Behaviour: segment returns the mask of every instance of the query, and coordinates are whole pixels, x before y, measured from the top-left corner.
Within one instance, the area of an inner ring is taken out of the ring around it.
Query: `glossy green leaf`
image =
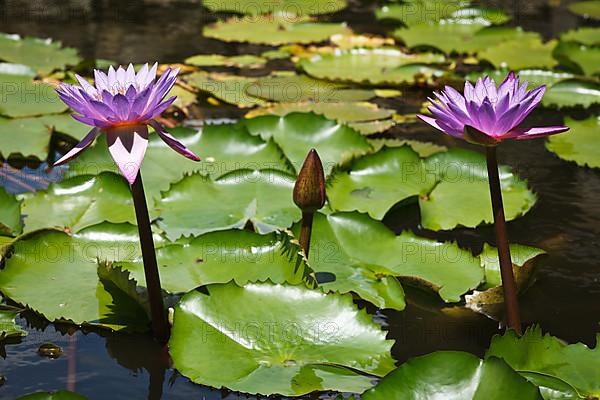
[[[468,353],[447,351],[434,353],[411,359],[387,376],[375,387],[362,395],[362,400],[428,400],[434,398],[453,400],[479,400],[502,399],[527,400],[543,400],[537,388],[513,370],[503,360],[493,357],[482,360]]]
[[[60,113],[67,110],[67,106],[60,100],[53,86],[45,83],[35,82],[11,75],[0,75],[0,97],[2,101],[0,105],[0,115],[13,118],[24,117],[29,117],[55,113]]]
[[[7,119],[0,117],[0,152],[6,159],[12,154],[19,154],[25,157],[33,156],[39,159],[45,159],[47,155],[52,132],[50,128],[46,126],[42,118]]]
[[[600,4],[595,0],[589,0],[585,1],[581,1],[573,3],[569,5],[569,10],[576,14],[595,19],[600,19]]]
[[[206,294],[192,291],[182,299],[175,310],[173,330],[169,346],[175,368],[196,383],[217,387],[226,387],[232,390],[266,395],[275,394],[296,396],[319,390],[333,390],[345,392],[360,392],[372,386],[370,378],[358,374],[355,370],[381,376],[393,369],[393,361],[389,352],[393,342],[385,340],[385,334],[364,310],[358,310],[352,302],[351,296],[329,295],[299,286],[287,286],[264,284],[250,284],[240,288],[234,284],[206,286]]]
[[[582,27],[577,29],[571,30],[564,33],[560,36],[561,41],[573,41],[581,43],[590,46],[600,44],[600,28],[596,27]]]
[[[265,282],[314,285],[314,279],[311,268],[307,266],[300,255],[300,249],[296,244],[292,244],[285,233],[277,234],[261,235],[252,232],[235,230],[206,234],[182,243],[175,243],[163,246],[156,250],[163,290],[173,293],[184,293],[203,285],[233,281],[239,285],[250,283]],[[132,272],[134,278],[139,282],[145,282],[142,259],[134,262],[117,263]]]
[[[62,232],[50,230],[38,231],[24,236],[14,244],[14,254],[5,261],[5,267],[0,273],[0,290],[9,298],[43,315],[50,321],[67,320],[77,324],[89,324],[117,330],[123,329],[145,331],[148,327],[148,318],[138,302],[116,286],[100,281],[98,275],[98,261],[125,260],[135,257],[139,257],[138,240],[135,227],[127,224],[120,225],[102,224],[82,231],[72,236]]]
[[[433,22],[450,17],[457,13],[470,3],[466,1],[430,0],[413,0],[397,3],[387,4],[375,11],[377,19],[391,19],[401,21],[405,26],[410,26],[425,22]]]
[[[554,48],[556,47],[557,42],[553,40],[543,43],[539,37],[534,37],[530,38],[520,38],[500,43],[494,46],[488,47],[484,50],[479,52],[478,57],[489,61],[497,67],[502,68],[517,69],[534,68],[552,68],[558,63],[552,56]]]
[[[378,138],[374,139],[369,139],[369,141],[373,147],[376,152],[380,150],[384,147],[401,147],[407,145],[411,147],[414,151],[418,153],[420,157],[424,158],[434,154],[448,150],[446,146],[441,146],[437,144],[429,142],[424,142],[415,140],[395,139],[387,139]]]
[[[208,73],[203,71],[199,71],[185,76],[185,81],[194,88],[207,93],[224,102],[235,105],[242,108],[247,108],[265,104],[264,100],[252,96],[247,93],[248,89],[255,85],[253,78],[215,73]]]
[[[301,61],[300,66],[310,75],[316,78],[340,81],[345,81],[361,83],[382,84],[386,83],[397,84],[414,81],[415,75],[441,76],[445,71],[425,64],[443,63],[446,59],[443,55],[431,53],[408,54],[396,49],[388,48],[380,48],[378,49],[356,49],[337,52],[329,55],[317,55]]]
[[[544,400],[580,400],[582,398],[572,386],[557,378],[543,374],[532,372],[522,372],[521,370],[520,374],[536,386],[537,386]]]
[[[72,48],[62,48],[61,42],[55,42],[29,37],[21,38],[17,35],[12,35],[0,34],[0,59],[13,63],[22,64],[29,66],[42,74],[48,74],[54,70],[63,68],[68,65],[77,65],[81,60],[78,55],[76,50]]]
[[[544,335],[539,327],[534,327],[528,329],[522,337],[517,336],[513,331],[508,331],[502,336],[495,336],[485,357],[499,357],[504,359],[511,367],[520,372],[537,373],[560,379],[573,387],[584,397],[592,398],[600,396],[600,381],[597,376],[600,369],[600,351],[598,346],[592,350],[582,343],[568,345],[559,339],[548,334]]]
[[[323,163],[325,174],[328,175],[336,165],[340,165],[356,157],[371,151],[371,147],[367,140],[358,132],[347,126],[312,113],[292,113],[282,117],[274,116],[266,116],[243,120],[239,123],[246,127],[252,135],[260,136],[264,140],[273,139],[279,146],[296,171],[300,169],[310,149],[315,148],[318,152]]]
[[[13,195],[6,192],[4,188],[0,187],[0,235],[16,235],[20,233],[22,228],[21,213],[21,202]]]
[[[25,216],[25,232],[46,228],[54,228],[71,232],[76,232],[84,228],[106,221],[114,223],[128,222],[134,224],[136,220],[131,193],[127,182],[119,175],[105,172],[95,176],[89,175],[78,176],[52,185],[47,190],[26,196],[22,205],[22,212]]]
[[[5,310],[0,310],[0,342],[8,338],[18,337],[25,336],[29,333],[20,326],[16,323],[15,319],[18,313],[13,311]]]
[[[554,51],[554,56],[562,62],[560,63],[568,66],[575,64],[576,71],[580,71],[585,75],[595,75],[600,73],[600,68],[599,64],[600,56],[600,47],[596,46],[587,46],[587,45],[575,42],[563,42],[561,41]]]
[[[233,56],[229,57],[218,54],[202,54],[186,58],[185,63],[187,64],[204,67],[217,66],[237,67],[244,68],[260,68],[264,67],[267,61],[265,58],[249,54]]]
[[[346,7],[346,0],[278,0],[274,1],[268,0],[208,0],[203,2],[203,6],[214,12],[231,12],[248,15],[255,15],[279,13],[283,13],[290,14],[289,18],[298,18],[293,15],[301,16],[332,13],[340,10]]]
[[[559,82],[550,87],[547,91],[541,103],[547,106],[572,107],[580,105],[584,107],[588,107],[594,104],[600,103],[600,84],[594,80],[572,79],[569,79]]]
[[[296,17],[290,18],[283,16],[267,16],[253,18],[232,18],[224,21],[220,21],[204,29],[204,36],[228,42],[246,42],[258,44],[277,45],[292,43],[298,43],[303,44],[327,41],[332,35],[350,32],[345,24],[305,21]]]
[[[237,170],[214,181],[204,175],[196,174],[186,177],[172,186],[157,205],[160,213],[159,225],[171,240],[182,236],[199,235],[209,232],[235,228],[242,229],[250,222],[259,233],[267,233],[288,227],[301,218],[301,212],[291,200],[295,177],[276,170],[263,170],[259,171]]]
[[[529,81],[528,89],[532,90],[542,85],[552,86],[553,85],[564,80],[576,77],[570,73],[539,69],[524,69],[517,71],[517,74],[522,81]],[[474,82],[481,77],[488,76],[494,79],[497,84],[498,84],[504,80],[510,71],[507,69],[481,72],[474,72],[467,75],[467,80]]]
[[[558,135],[549,137],[546,143],[546,148],[551,151],[564,160],[573,161],[582,166],[587,166],[595,168],[600,168],[600,147],[598,142],[600,130],[600,119],[597,117],[591,117],[585,120],[576,120],[566,117],[565,124],[570,127],[570,131],[564,135]]]
[[[483,251],[480,255],[481,264],[485,271],[485,288],[491,288],[501,285],[500,265],[497,248],[485,244]],[[515,244],[510,245],[511,259],[514,266],[522,267],[529,261],[546,252],[537,248]]]
[[[441,243],[431,240],[417,237],[408,231],[397,236],[381,223],[370,218],[366,214],[350,213],[336,213],[326,216],[318,214],[315,219],[309,261],[312,268],[318,273],[327,273],[335,275],[335,281],[322,283],[321,288],[342,293],[353,292],[381,308],[404,309],[404,292],[395,277],[439,293],[440,297],[447,302],[458,302],[463,294],[479,286],[483,279],[483,271],[478,260],[467,251],[460,249],[455,243]],[[371,244],[368,246],[361,245],[366,242]]]

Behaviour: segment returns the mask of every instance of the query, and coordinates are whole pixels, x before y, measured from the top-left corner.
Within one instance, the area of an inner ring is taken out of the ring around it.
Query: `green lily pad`
[[[232,18],[225,21],[220,21],[204,29],[204,36],[228,42],[245,42],[270,45],[281,45],[291,43],[303,44],[327,41],[332,35],[348,33],[349,29],[343,24],[307,21],[296,18],[287,18],[283,16],[272,16],[259,17],[250,19],[246,18]]]
[[[47,190],[26,196],[22,205],[22,212],[25,217],[25,232],[46,228],[54,228],[71,232],[77,232],[87,227],[106,221],[114,223],[130,222],[135,225],[136,221],[132,198],[129,187],[125,181],[120,175],[105,172],[95,176],[89,175],[78,176],[52,185]]]
[[[203,6],[214,12],[231,12],[248,15],[275,14],[282,13],[299,16],[332,13],[340,10],[346,7],[346,0],[278,0],[274,1],[268,0],[209,0],[203,2]]]
[[[11,75],[0,75],[0,97],[2,101],[0,105],[0,115],[13,118],[30,117],[47,114],[60,113],[66,111],[68,107],[60,100],[53,86],[45,83],[34,82],[29,78],[25,79],[23,76]]]
[[[82,231],[72,236],[62,232],[50,230],[38,231],[21,237],[14,245],[14,254],[5,261],[5,267],[0,273],[0,290],[9,298],[43,315],[50,321],[68,320],[78,325],[88,324],[116,330],[126,330],[144,331],[148,329],[148,318],[136,299],[132,299],[116,285],[101,281],[98,276],[98,262],[129,258],[139,256],[136,228],[128,224],[118,225],[102,224]]]
[[[408,54],[394,48],[380,48],[376,49],[356,49],[341,51],[328,55],[317,55],[310,58],[301,60],[300,65],[302,69],[315,78],[339,81],[344,81],[362,83],[367,82],[373,84],[397,84],[414,81],[415,75],[441,76],[445,71],[427,64],[441,63],[445,61],[445,56],[438,54],[430,53]]]
[[[390,129],[396,125],[396,121],[392,118],[392,119],[366,121],[352,122],[348,123],[348,125],[359,132],[364,135],[371,135],[377,133],[382,133]]]
[[[442,19],[448,18],[461,11],[464,7],[469,5],[469,1],[457,1],[459,2],[444,0],[413,0],[405,2],[388,4],[376,10],[376,17],[379,19],[391,19],[401,21],[405,26],[410,26],[425,22],[438,21]]]
[[[26,81],[31,81],[37,74],[35,70],[30,67],[26,65],[9,63],[4,63],[0,62],[0,76],[9,75],[15,75],[21,78]]]
[[[20,233],[22,229],[21,212],[21,203],[15,196],[8,193],[0,186],[0,235],[16,235]]]
[[[207,93],[224,102],[235,105],[242,108],[247,108],[265,104],[264,100],[252,96],[247,93],[248,89],[255,85],[253,78],[215,73],[208,73],[203,71],[199,71],[185,76],[185,81],[194,88]]]
[[[553,85],[564,80],[573,78],[576,76],[570,73],[539,69],[525,69],[517,71],[517,74],[522,81],[528,80],[529,84],[528,87],[530,90],[538,87],[542,85],[552,86]],[[488,76],[494,79],[498,84],[504,80],[510,71],[505,69],[497,70],[481,72],[474,72],[467,75],[466,79],[473,82],[481,77]]]
[[[163,290],[173,293],[185,293],[200,286],[233,281],[239,285],[269,281],[274,283],[305,284],[312,286],[314,282],[311,268],[307,266],[300,255],[300,248],[291,242],[285,233],[264,235],[251,232],[234,230],[206,234],[182,243],[174,243],[160,247],[157,251],[157,256]],[[118,264],[131,271],[133,277],[140,282],[145,282],[142,259]]]
[[[348,171],[340,171],[332,178],[328,193],[330,204],[333,210],[348,211],[356,210],[369,213],[373,218],[381,220],[392,207],[401,202],[418,196],[423,228],[435,230],[447,230],[458,226],[475,227],[484,222],[492,222],[491,202],[489,198],[485,158],[478,153],[457,149],[437,153],[424,160],[408,146],[392,148],[384,148],[378,152],[356,160]],[[507,220],[511,220],[527,212],[535,202],[535,196],[527,187],[526,183],[514,176],[508,167],[502,167],[501,175]]]
[[[158,135],[150,134],[149,145],[141,170],[149,203],[153,203],[155,199],[160,199],[160,192],[169,190],[170,185],[180,180],[186,175],[198,172],[211,177],[216,178],[238,169],[275,169],[287,172],[293,171],[280,149],[271,141],[264,141],[260,138],[249,134],[246,130],[230,124],[208,125],[201,130],[181,128],[168,129],[171,133],[201,158],[201,162],[191,161],[172,150]],[[119,172],[107,149],[106,138],[102,135],[95,144],[70,163],[69,176],[88,174],[97,174],[103,171]]]
[[[184,62],[190,65],[205,67],[210,66],[220,66],[246,68],[261,68],[265,66],[267,61],[265,58],[249,54],[245,55],[240,55],[228,57],[220,54],[201,54],[203,55],[198,55],[187,58]]]
[[[404,292],[395,277],[434,291],[446,302],[458,302],[463,294],[479,286],[484,277],[479,261],[468,252],[451,243],[441,243],[431,240],[417,237],[408,231],[397,236],[383,225],[364,214],[352,213],[336,213],[326,216],[317,214],[314,224],[309,263],[316,272],[333,274],[337,278],[332,282],[325,282],[320,285],[323,289],[342,293],[353,292],[381,308],[404,309]],[[360,244],[368,241],[371,245],[367,246]]]
[[[44,124],[46,128],[66,135],[78,141],[82,140],[92,128],[79,122],[72,118],[71,114],[65,113],[67,114],[60,114],[46,115],[39,118],[40,121]]]
[[[516,372],[500,359],[492,357],[485,360],[481,360],[475,356],[468,353],[447,351],[434,353],[419,357],[410,360],[388,375],[375,387],[362,395],[363,400],[408,400],[429,399],[433,396],[450,400],[477,400],[500,399],[531,400],[543,400],[537,388]]]
[[[479,52],[478,57],[489,61],[497,67],[502,68],[518,69],[533,68],[551,68],[558,64],[552,55],[557,43],[554,39],[543,44],[539,37],[534,38],[521,38],[503,42]]]
[[[297,396],[315,391],[328,390],[347,392],[361,392],[371,387],[371,379],[356,372],[360,371],[379,376],[384,375],[393,369],[393,361],[389,352],[393,342],[385,340],[385,334],[364,310],[358,310],[349,296],[322,293],[299,286],[287,286],[264,284],[251,284],[241,288],[234,284],[206,286],[207,294],[192,291],[183,298],[175,309],[174,322],[169,348],[176,369],[196,383],[255,394]]]
[[[585,75],[591,76],[600,73],[600,67],[598,62],[600,59],[600,47],[596,46],[587,46],[587,45],[575,42],[565,42],[561,41],[554,51],[554,56],[567,66],[575,65],[576,70],[580,71]]]
[[[576,14],[595,19],[600,19],[600,7],[599,3],[595,0],[589,0],[587,1],[582,1],[573,3],[569,5],[569,10]]]
[[[495,336],[485,357],[501,357],[516,371],[530,373],[537,373],[560,379],[573,387],[584,397],[592,398],[600,396],[600,380],[598,380],[598,371],[600,371],[600,351],[598,346],[592,350],[582,343],[568,345],[558,338],[548,335],[543,335],[540,327],[534,327],[528,329],[522,337],[517,336],[513,331],[508,331],[502,336]]]
[[[183,88],[182,86],[176,84],[165,97],[169,98],[175,95],[177,98],[173,104],[174,106],[184,110],[193,104],[197,103],[197,94],[193,92]]]
[[[579,106],[588,107],[594,104],[600,103],[600,83],[590,80],[579,79],[578,78],[561,81],[551,86],[546,93],[541,103],[546,106],[570,107]]]
[[[582,27],[577,29],[571,30],[564,33],[560,36],[561,41],[573,41],[581,43],[590,46],[600,44],[600,28],[594,27]]]
[[[329,175],[335,166],[342,164],[356,157],[371,151],[371,147],[367,140],[358,132],[347,126],[312,113],[292,113],[282,117],[274,116],[264,116],[240,121],[241,125],[245,126],[252,135],[260,136],[264,140],[271,138],[278,144],[297,172],[299,171],[310,149],[314,148],[318,151],[324,167],[325,174]]]
[[[54,127],[59,128],[66,128],[63,126],[56,126],[65,122],[62,118],[62,115],[47,116],[32,118],[23,118],[9,119],[0,117],[0,153],[6,158],[12,154],[19,154],[26,158],[32,156],[40,159],[46,159],[50,141]]]
[[[323,103],[350,102],[363,101],[369,100],[375,96],[374,91],[366,89],[352,89],[343,84],[314,79],[305,75],[287,74],[282,74],[268,76],[255,80],[253,84],[248,86],[247,91],[251,96],[273,101],[287,103],[293,103],[307,101]]]
[[[13,311],[5,310],[0,310],[0,342],[8,338],[19,337],[25,336],[29,333],[21,327],[21,326],[17,324],[15,320],[18,313]]]
[[[600,119],[597,117],[592,117],[580,121],[569,118],[565,121],[566,125],[570,127],[570,131],[566,134],[549,137],[546,143],[546,148],[551,151],[564,160],[576,162],[579,166],[587,166],[595,168],[600,168],[600,146],[598,146],[598,137],[600,126]]]
[[[243,229],[249,221],[259,233],[267,233],[290,226],[301,217],[301,213],[292,200],[292,193],[295,180],[295,176],[274,170],[251,171],[247,170],[237,170],[214,181],[208,177],[198,174],[190,175],[173,185],[157,205],[160,215],[159,225],[166,233],[169,238],[173,240],[182,236],[199,235],[213,231],[232,229]]]
[[[81,60],[77,53],[77,50],[72,48],[63,48],[60,42],[54,42],[30,37],[22,38],[17,35],[12,35],[0,34],[0,59],[8,62],[26,65],[31,67],[40,73],[46,75],[57,69],[62,69],[68,65],[77,65]]]
[[[447,147],[438,145],[434,143],[414,140],[410,140],[391,138],[387,139],[377,138],[375,139],[369,139],[369,141],[373,147],[375,152],[379,151],[384,147],[401,147],[406,145],[410,146],[413,150],[419,154],[419,156],[424,158],[434,154],[448,150]]]

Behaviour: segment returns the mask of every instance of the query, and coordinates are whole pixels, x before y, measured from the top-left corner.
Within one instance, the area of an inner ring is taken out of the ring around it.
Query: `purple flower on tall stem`
[[[106,133],[109,152],[122,174],[130,184],[134,183],[144,157],[148,143],[148,125],[152,126],[160,137],[175,151],[192,160],[199,161],[198,157],[164,129],[155,119],[175,101],[176,97],[164,99],[176,82],[179,69],[169,69],[156,80],[157,64],[149,68],[147,63],[136,73],[132,64],[126,69],[120,67],[116,70],[111,66],[106,74],[101,71],[95,70],[95,85],[90,84],[83,78],[77,75],[78,85],[61,84],[57,91],[62,101],[75,111],[73,118],[93,128],[83,140],[54,164],[56,166],[64,164],[76,157],[94,142],[95,138],[102,133]]]
[[[76,157],[84,150],[91,145],[99,134],[104,133],[107,137],[108,149],[121,173],[131,186],[143,259],[146,282],[149,297],[153,334],[159,342],[166,343],[169,335],[169,326],[165,310],[150,221],[140,169],[148,144],[148,125],[152,126],[163,141],[180,154],[194,161],[201,161],[198,157],[165,130],[155,119],[173,103],[176,97],[164,99],[176,82],[178,70],[168,69],[157,81],[156,77],[157,63],[150,69],[147,63],[136,73],[131,63],[127,69],[110,67],[108,74],[95,70],[95,87],[79,76],[76,77],[80,85],[61,84],[57,91],[61,99],[76,112],[73,116],[76,120],[93,127],[84,139],[55,163],[55,166],[66,163]]]
[[[448,86],[440,93],[435,93],[437,101],[430,99],[432,104],[429,109],[433,116],[417,115],[420,119],[446,134],[477,144],[486,146],[487,165],[496,237],[501,273],[507,324],[510,328],[521,334],[521,324],[517,297],[518,291],[514,278],[502,198],[498,168],[496,146],[505,139],[530,139],[568,131],[569,127],[559,126],[524,128],[518,127],[540,102],[545,92],[545,85],[527,92],[528,82],[520,83],[518,77],[511,71],[504,81],[497,87],[493,79],[486,77],[479,79],[474,87],[470,82],[466,82],[463,94]]]

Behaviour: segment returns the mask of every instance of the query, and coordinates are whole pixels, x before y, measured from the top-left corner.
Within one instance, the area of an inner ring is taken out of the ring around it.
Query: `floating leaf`
[[[72,232],[77,232],[84,228],[106,221],[114,223],[130,222],[135,225],[136,221],[131,193],[127,184],[120,175],[104,172],[97,176],[87,175],[79,176],[57,183],[52,184],[47,191],[33,194],[25,197],[22,206],[22,212],[25,216],[25,232],[46,228],[55,228]]]
[[[200,174],[195,174],[187,177],[175,184],[166,192],[158,205],[160,212],[159,226],[164,230],[170,239],[176,239],[182,236],[197,235],[213,231],[232,229],[243,229],[249,221],[259,233],[267,233],[288,227],[301,218],[300,210],[292,202],[292,193],[295,177],[276,170],[264,170],[260,171],[238,170],[224,176],[215,181]]]
[[[315,148],[318,152],[323,163],[325,174],[329,175],[335,166],[346,162],[353,158],[369,152],[371,147],[365,138],[358,132],[347,126],[312,113],[292,113],[282,117],[274,116],[266,116],[243,120],[239,123],[246,127],[251,134],[259,136],[264,140],[271,138],[278,144],[297,172],[300,169],[310,149]]]
[[[524,69],[517,71],[517,74],[522,81],[528,81],[529,83],[528,87],[530,90],[543,85],[551,86],[566,79],[570,79],[576,77],[572,74],[563,72],[538,69]],[[510,71],[508,70],[492,70],[494,71],[474,72],[467,75],[467,80],[474,82],[481,77],[488,76],[493,79],[498,83],[502,82],[506,77]]]
[[[193,104],[195,104],[197,100],[197,94],[185,89],[181,86],[176,84],[167,95],[166,97],[169,98],[175,95],[177,98],[173,104],[174,106],[184,110]]]
[[[200,286],[217,283],[226,283],[233,281],[239,285],[251,283],[270,281],[274,283],[305,284],[313,285],[314,281],[311,270],[301,258],[299,247],[290,243],[285,234],[276,234],[262,235],[252,232],[235,230],[206,234],[182,243],[169,244],[156,250],[163,290],[173,293],[185,293]],[[131,272],[133,277],[140,282],[145,281],[142,259],[135,262],[118,263]]]
[[[600,67],[598,62],[600,59],[600,47],[594,46],[586,46],[586,45],[574,42],[563,42],[561,41],[554,51],[554,56],[567,66],[574,63],[578,69],[586,75],[594,75],[600,73]]]
[[[568,161],[574,161],[581,166],[587,166],[595,168],[600,168],[600,150],[599,139],[600,119],[597,117],[592,117],[580,121],[569,118],[565,121],[566,125],[570,127],[569,133],[565,135],[560,135],[549,137],[546,143],[546,148],[556,154],[561,158]]]
[[[209,73],[202,71],[185,76],[185,81],[193,87],[201,91],[209,93],[218,99],[230,104],[243,108],[253,107],[257,105],[261,105],[266,104],[264,100],[252,96],[247,93],[248,89],[255,85],[253,78],[215,73]]]
[[[317,78],[361,83],[365,82],[376,84],[413,82],[416,75],[433,76],[440,76],[445,72],[437,68],[425,64],[441,63],[445,61],[445,56],[431,53],[408,54],[396,49],[388,48],[380,48],[378,49],[357,49],[341,51],[328,55],[317,55],[301,61],[300,66],[309,74]]]
[[[207,294],[192,292],[183,297],[175,310],[173,330],[169,346],[175,368],[195,383],[255,394],[297,396],[320,390],[333,390],[345,392],[361,392],[371,386],[370,379],[354,371],[360,371],[379,376],[386,375],[394,366],[389,352],[393,342],[385,340],[385,335],[364,310],[358,310],[349,296],[322,293],[299,286],[287,286],[263,284],[251,284],[244,287],[230,284],[206,286]]]
[[[331,185],[328,191],[330,205],[334,210],[367,212],[375,219],[382,219],[391,207],[404,200],[419,196],[419,205],[421,209],[421,223],[425,228],[435,230],[447,230],[458,226],[475,227],[484,222],[492,222],[491,206],[489,198],[485,158],[478,153],[457,149],[437,153],[424,160],[408,146],[394,148],[385,148],[374,154],[368,155],[355,161],[348,171],[341,171],[331,178]],[[501,182],[503,189],[507,219],[511,220],[527,212],[535,202],[535,195],[528,190],[526,183],[515,177],[508,167],[502,167]]]
[[[53,86],[45,83],[34,82],[29,79],[25,81],[22,76],[10,75],[0,75],[0,95],[2,102],[0,105],[0,115],[13,118],[37,116],[47,114],[60,113],[66,111],[67,107],[59,98]]]
[[[52,131],[45,123],[43,118],[5,119],[0,117],[0,152],[4,158],[8,158],[12,154],[20,154],[25,157],[33,156],[40,159],[45,159],[47,155]]]
[[[549,105],[561,107],[572,107],[580,105],[584,107],[588,107],[594,104],[600,103],[600,84],[596,81],[580,79],[569,79],[559,82],[551,86],[546,93],[541,103],[547,106]]]
[[[580,28],[568,31],[564,33],[560,36],[561,41],[573,41],[581,43],[590,46],[600,44],[600,28],[594,27],[580,27]]]
[[[413,0],[400,3],[388,4],[375,11],[377,19],[392,19],[400,21],[406,26],[410,26],[426,22],[432,22],[451,17],[454,13],[459,12],[464,7],[468,5],[468,1],[451,2],[446,0]]]
[[[135,227],[127,224],[119,225],[102,224],[82,231],[72,236],[53,230],[40,231],[24,236],[14,244],[14,254],[5,261],[5,267],[0,273],[0,288],[5,295],[14,301],[42,314],[50,321],[69,320],[76,324],[90,324],[117,330],[127,329],[139,331],[145,331],[148,327],[148,318],[136,301],[123,294],[123,292],[106,286],[99,280],[97,272],[98,261],[125,260],[131,257],[139,257],[138,240]]]
[[[271,15],[249,19],[245,18],[232,18],[225,21],[220,21],[204,29],[204,36],[229,42],[246,42],[259,44],[278,45],[293,43],[303,44],[327,41],[332,35],[350,32],[344,24],[305,21],[296,17],[292,18]]]
[[[28,65],[40,73],[45,75],[57,69],[62,69],[68,65],[77,65],[81,60],[78,55],[76,50],[72,48],[62,48],[61,42],[54,42],[30,37],[22,38],[17,35],[12,35],[0,34],[0,59],[13,63]]]
[[[0,235],[15,235],[20,233],[22,228],[21,213],[21,202],[12,195],[6,192],[4,188],[0,187]]]
[[[520,38],[503,42],[479,52],[478,57],[489,61],[497,67],[502,68],[518,69],[533,68],[553,68],[558,62],[553,58],[552,53],[557,43],[554,39],[543,44],[539,37],[533,38]]]
[[[234,12],[240,14],[250,15],[275,14],[283,13],[288,14],[290,18],[298,18],[294,16],[300,16],[331,13],[338,11],[346,7],[346,0],[275,0],[277,1],[265,0],[208,0],[203,2],[203,6],[214,12]]]
[[[0,310],[0,342],[8,338],[18,337],[25,336],[29,333],[16,323],[15,319],[18,313],[12,311],[4,310]]]
[[[557,338],[547,334],[543,335],[539,326],[528,329],[521,338],[513,331],[508,331],[502,336],[497,335],[493,338],[489,349],[486,354],[486,358],[493,357],[503,358],[511,367],[520,372],[535,373],[560,379],[573,387],[584,397],[592,398],[600,396],[600,382],[598,375],[600,364],[599,347],[592,349],[581,343],[569,345]]]
[[[600,19],[600,4],[595,0],[589,0],[587,1],[583,1],[577,2],[570,4],[568,8],[572,12],[576,14],[595,19]]]
[[[375,152],[379,151],[384,147],[401,147],[406,145],[410,146],[413,150],[419,154],[419,156],[424,158],[434,154],[448,150],[445,146],[441,146],[430,142],[425,142],[414,140],[386,139],[376,138],[378,139],[369,139],[369,141],[373,147]]]
[[[245,55],[240,55],[228,57],[220,54],[203,54],[190,57],[185,60],[185,63],[196,66],[221,66],[247,68],[260,68],[264,67],[267,61],[265,58],[249,54]]]
[[[387,376],[374,388],[368,391],[361,396],[363,400],[407,400],[430,399],[433,395],[443,399],[462,400],[512,399],[519,400],[543,400],[537,388],[512,369],[502,360],[494,357],[482,360],[468,353],[447,351],[434,353],[411,359]]]
[[[9,75],[15,75],[21,78],[25,81],[31,81],[37,74],[35,70],[30,67],[26,65],[19,64],[5,63],[0,63],[0,76]]]
[[[311,266],[317,273],[329,273],[335,275],[335,281],[322,283],[321,288],[342,293],[353,292],[381,308],[404,309],[404,295],[401,287],[394,277],[400,277],[408,282],[438,292],[441,298],[447,302],[458,302],[463,294],[479,286],[483,279],[483,271],[478,260],[465,250],[452,243],[441,243],[431,240],[417,237],[408,231],[397,236],[378,221],[374,221],[366,215],[355,213],[336,213],[326,216],[320,214],[316,216],[309,260]],[[360,245],[366,241],[372,244],[368,246]]]
[[[305,75],[299,75],[279,74],[260,78],[254,81],[254,84],[248,86],[247,91],[251,96],[278,102],[291,103],[306,101],[325,103],[364,101],[375,97],[375,93],[371,90],[361,89],[352,89],[342,84],[314,79]]]

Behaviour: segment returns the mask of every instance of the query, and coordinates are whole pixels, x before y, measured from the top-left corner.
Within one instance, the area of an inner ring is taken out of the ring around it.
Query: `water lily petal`
[[[130,126],[114,127],[106,130],[108,148],[111,155],[118,167],[121,173],[130,184],[133,184],[140,168],[148,145],[148,129],[146,125],[138,125],[134,126]]]
[[[442,122],[440,125],[440,121],[430,117],[421,114],[417,114],[417,117],[423,121],[437,129],[450,135],[455,137],[462,138],[463,134],[461,130],[454,129],[454,128],[446,130],[447,127],[451,126]]]
[[[565,126],[549,126],[547,127],[518,128],[512,130],[507,134],[507,138],[525,139],[529,139],[552,135],[568,131],[570,129]]]
[[[170,106],[171,106],[176,99],[175,95],[164,102],[150,110],[140,116],[140,120],[145,121],[153,119],[161,114]]]
[[[64,164],[68,162],[77,156],[88,147],[93,143],[96,138],[100,133],[99,129],[93,128],[78,144],[69,151],[53,164],[53,166],[59,166]]]
[[[155,121],[151,121],[150,124],[155,130],[164,142],[170,146],[174,150],[185,157],[194,161],[200,161],[200,158],[174,137],[162,127],[159,123]]]

